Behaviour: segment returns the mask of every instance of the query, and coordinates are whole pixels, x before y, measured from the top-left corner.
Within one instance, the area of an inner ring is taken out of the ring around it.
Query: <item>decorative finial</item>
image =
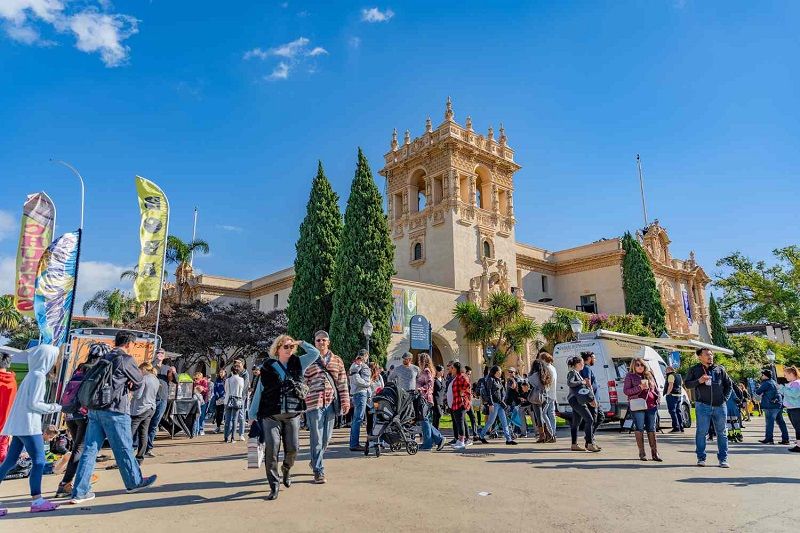
[[[488,139],[490,142],[494,141],[494,131],[492,126],[489,126],[488,133]]]
[[[432,122],[430,117],[429,116],[426,120],[426,132],[432,132]]]
[[[505,146],[507,142],[507,139],[504,128],[502,123],[500,123],[500,128],[499,130],[500,134],[499,141],[502,146]]]
[[[473,129],[471,116],[467,116],[466,119],[466,128],[468,131],[472,131]]]
[[[453,121],[454,115],[452,108],[452,104],[451,99],[448,95],[446,103],[446,105],[445,120],[449,121]]]
[[[405,131],[404,139],[404,143],[405,145],[409,145],[410,143],[410,131],[408,130]]]
[[[398,142],[397,131],[395,127],[393,130],[391,145],[391,148],[393,151],[398,149]]]

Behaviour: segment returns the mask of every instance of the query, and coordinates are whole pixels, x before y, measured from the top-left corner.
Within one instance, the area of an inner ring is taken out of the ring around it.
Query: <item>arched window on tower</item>
[[[422,190],[418,192],[417,197],[417,211],[420,212],[424,210],[426,206],[426,196],[424,190]]]
[[[413,254],[412,256],[414,261],[422,260],[423,252],[422,244],[418,242],[414,245],[413,250]]]
[[[491,246],[489,242],[484,240],[483,245],[483,253],[484,257],[490,258],[492,257],[491,250]]]

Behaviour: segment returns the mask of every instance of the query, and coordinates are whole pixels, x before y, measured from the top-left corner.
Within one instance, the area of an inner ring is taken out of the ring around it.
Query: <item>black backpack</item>
[[[78,391],[78,401],[80,405],[89,409],[101,410],[106,409],[113,403],[113,365],[112,360],[104,358],[98,361],[89,369],[85,375]]]

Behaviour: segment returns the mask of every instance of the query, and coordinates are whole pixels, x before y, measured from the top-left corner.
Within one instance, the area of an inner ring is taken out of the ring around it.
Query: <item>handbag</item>
[[[594,401],[594,397],[593,393],[591,389],[587,387],[583,387],[576,392],[576,398],[578,403],[582,405],[587,405]]]
[[[233,409],[241,409],[244,407],[244,403],[242,397],[232,396],[228,399],[226,407]]]
[[[643,411],[647,410],[647,401],[643,398],[633,398],[629,400],[629,409],[634,412],[639,411]]]

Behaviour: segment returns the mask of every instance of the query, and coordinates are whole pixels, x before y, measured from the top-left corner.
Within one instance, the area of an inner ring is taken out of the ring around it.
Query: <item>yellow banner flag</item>
[[[159,299],[163,274],[169,215],[169,206],[167,198],[163,192],[155,183],[136,175],[136,185],[141,216],[140,235],[141,249],[134,286],[134,293],[138,302],[155,301]]]

